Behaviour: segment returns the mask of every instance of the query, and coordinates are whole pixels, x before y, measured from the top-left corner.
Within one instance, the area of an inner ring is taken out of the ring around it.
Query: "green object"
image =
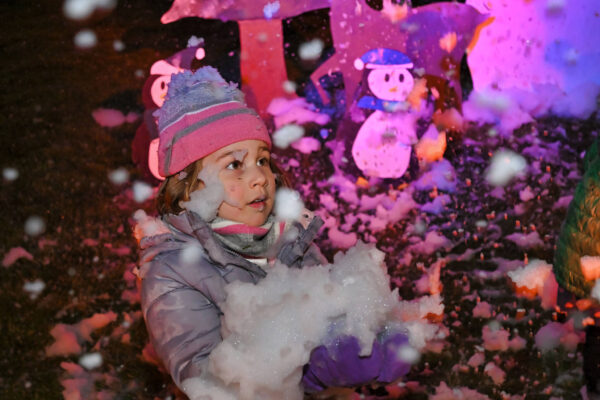
[[[577,185],[558,239],[554,260],[554,271],[558,284],[579,297],[589,297],[594,281],[586,281],[581,271],[580,258],[584,256],[600,256],[600,153],[599,149],[600,143],[597,139],[585,155],[584,162],[584,174],[582,179]]]

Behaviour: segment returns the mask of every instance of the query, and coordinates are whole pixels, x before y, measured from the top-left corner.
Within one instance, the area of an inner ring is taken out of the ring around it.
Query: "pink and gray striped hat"
[[[265,124],[255,111],[245,104],[243,94],[233,83],[227,83],[214,67],[206,66],[194,72],[186,71],[172,76],[164,105],[153,114],[158,117],[159,140],[158,157],[160,175],[169,176],[180,171],[189,165],[221,148],[236,142],[246,140],[262,140],[271,148],[271,140]]]

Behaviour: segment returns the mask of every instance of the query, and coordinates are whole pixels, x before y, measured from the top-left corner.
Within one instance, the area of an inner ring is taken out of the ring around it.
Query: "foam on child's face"
[[[185,209],[197,213],[205,221],[212,221],[217,215],[218,210],[225,198],[225,191],[222,183],[218,176],[218,169],[213,165],[206,165],[198,175],[198,179],[202,180],[203,184],[202,188],[191,193],[189,201],[184,201],[180,202],[180,206]]]

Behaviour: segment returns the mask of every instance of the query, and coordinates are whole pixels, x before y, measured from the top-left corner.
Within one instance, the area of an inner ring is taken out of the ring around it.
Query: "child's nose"
[[[266,183],[267,179],[264,171],[261,167],[255,166],[248,171],[249,175],[249,182],[251,187],[258,186],[262,186]]]

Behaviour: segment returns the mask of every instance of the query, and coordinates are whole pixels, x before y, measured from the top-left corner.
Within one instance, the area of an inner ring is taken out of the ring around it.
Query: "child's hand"
[[[306,392],[312,393],[321,391],[329,387],[346,387],[363,385],[374,381],[388,383],[396,380],[405,375],[410,369],[410,364],[398,358],[397,354],[400,347],[409,343],[406,335],[400,333],[388,336],[384,339],[378,339],[374,341],[371,354],[364,357],[359,356],[360,347],[356,338],[352,336],[344,336],[337,338],[329,347],[321,346],[313,350],[302,380]]]

